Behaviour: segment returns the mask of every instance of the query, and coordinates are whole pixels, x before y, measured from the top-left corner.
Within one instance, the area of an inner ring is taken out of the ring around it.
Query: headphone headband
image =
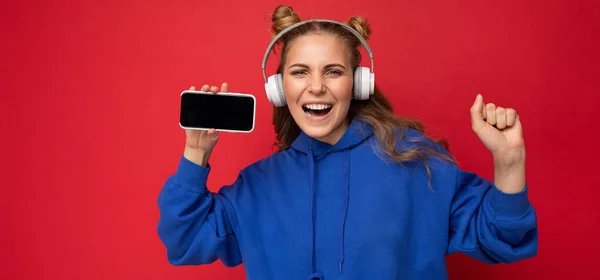
[[[266,51],[262,63],[262,67],[263,77],[266,85],[267,81],[266,71],[265,70],[269,54],[276,43],[283,35],[291,30],[296,27],[311,22],[327,22],[336,24],[341,26],[350,32],[358,38],[366,50],[369,56],[371,64],[371,73],[374,73],[373,54],[369,46],[362,36],[355,30],[347,25],[336,21],[325,19],[313,19],[299,22],[288,27],[283,30],[273,38]]]

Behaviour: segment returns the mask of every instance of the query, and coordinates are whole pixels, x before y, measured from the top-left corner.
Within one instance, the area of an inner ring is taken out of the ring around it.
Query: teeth
[[[311,110],[323,110],[331,108],[331,105],[323,104],[307,104],[303,106]]]

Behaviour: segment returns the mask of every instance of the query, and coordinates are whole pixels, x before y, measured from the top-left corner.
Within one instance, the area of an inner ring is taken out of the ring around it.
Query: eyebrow
[[[338,63],[331,63],[333,64],[328,64],[323,67],[325,68],[340,67],[344,69],[346,69],[347,68],[343,65]],[[291,65],[287,68],[291,68],[297,66],[297,67],[310,68],[308,65],[300,63],[296,63]]]

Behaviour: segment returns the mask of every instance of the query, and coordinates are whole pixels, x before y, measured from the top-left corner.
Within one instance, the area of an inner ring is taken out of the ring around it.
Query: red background
[[[184,146],[184,132],[178,127],[179,93],[191,85],[230,83],[230,91],[254,94],[258,99],[257,127],[253,134],[223,134],[211,159],[214,167],[209,182],[212,191],[233,180],[241,168],[270,154],[274,135],[271,123],[272,110],[264,94],[260,65],[268,40],[269,15],[279,2],[271,1],[229,1],[30,1],[5,1],[0,10],[1,31],[0,179],[0,279],[244,279],[243,267],[225,268],[220,262],[202,267],[172,267],[166,260],[164,248],[157,236],[157,195],[167,177],[174,172]],[[541,1],[351,1],[342,5],[340,1],[289,1],[302,18],[317,17],[346,20],[352,15],[363,15],[371,21],[373,33],[370,43],[374,52],[377,82],[392,101],[398,114],[422,119],[433,136],[446,136],[462,167],[491,179],[493,168],[490,155],[470,129],[469,107],[479,91],[486,101],[517,109],[523,122],[528,155],[529,195],[539,215],[539,256],[513,265],[488,266],[458,254],[448,257],[450,279],[598,279],[597,256],[600,246],[600,210],[598,182],[593,174],[599,152],[596,146],[599,103],[599,2],[559,0]],[[268,74],[272,74],[277,59],[271,57]]]

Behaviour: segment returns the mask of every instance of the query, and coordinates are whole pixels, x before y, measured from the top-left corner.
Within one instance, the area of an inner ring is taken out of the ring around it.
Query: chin
[[[296,110],[294,116],[295,119],[301,130],[307,135],[323,142],[338,141],[330,138],[337,134],[338,129],[343,125],[345,113],[339,111],[340,108],[334,108],[325,115],[315,118],[315,115],[311,116],[304,110]]]
[[[323,142],[334,142],[338,140],[329,138],[333,137],[337,139],[337,131],[343,124],[349,108],[346,104],[341,104],[336,102],[316,101],[307,101],[298,104],[298,106],[290,106],[290,111],[294,119],[302,131],[307,135]]]
[[[327,138],[333,132],[334,128],[329,126],[315,126],[304,124],[303,125],[299,125],[303,132],[307,135],[311,137],[316,139],[320,139]]]

